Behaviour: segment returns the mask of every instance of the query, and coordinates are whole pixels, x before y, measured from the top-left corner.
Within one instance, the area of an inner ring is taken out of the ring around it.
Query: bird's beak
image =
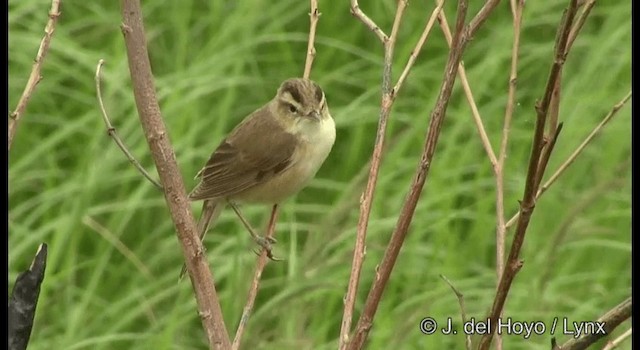
[[[318,111],[314,110],[309,113],[309,117],[315,118],[316,120],[320,121],[321,119],[321,113]]]

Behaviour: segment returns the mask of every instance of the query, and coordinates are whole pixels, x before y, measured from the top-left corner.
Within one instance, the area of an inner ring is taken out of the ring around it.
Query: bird
[[[271,238],[265,238],[256,234],[241,213],[237,203],[252,203],[276,205],[297,193],[308,184],[315,175],[328,156],[335,142],[336,134],[335,122],[331,116],[324,91],[316,82],[306,78],[290,78],[281,83],[274,98],[244,118],[219,144],[203,167],[196,175],[199,182],[188,196],[191,201],[203,201],[202,212],[197,228],[202,241],[210,226],[218,217],[225,206],[229,204],[247,229],[255,242],[267,251],[268,256],[273,259],[270,245],[276,241]],[[180,278],[185,274],[187,266],[183,265]]]

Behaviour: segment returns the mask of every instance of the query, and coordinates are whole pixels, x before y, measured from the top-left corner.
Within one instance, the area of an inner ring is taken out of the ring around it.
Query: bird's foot
[[[265,251],[268,258],[273,261],[281,261],[284,259],[280,259],[273,256],[272,251],[272,244],[274,244],[278,242],[275,238],[267,236],[268,237],[257,236],[257,234],[254,238],[254,240],[262,249],[262,251]],[[254,250],[254,254],[255,252],[259,257],[261,252],[257,250]]]

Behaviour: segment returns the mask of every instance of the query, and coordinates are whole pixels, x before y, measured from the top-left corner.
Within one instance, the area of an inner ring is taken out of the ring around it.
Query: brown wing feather
[[[197,200],[232,196],[266,181],[289,167],[296,144],[296,139],[292,134],[284,132],[278,122],[267,115],[268,111],[266,106],[255,112],[234,129],[226,139],[221,142],[204,167],[198,174],[201,180],[189,196],[193,200]]]

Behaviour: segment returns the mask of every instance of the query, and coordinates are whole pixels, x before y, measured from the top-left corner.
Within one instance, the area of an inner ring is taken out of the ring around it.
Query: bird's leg
[[[264,237],[256,234],[254,230],[245,218],[243,217],[237,204],[232,201],[228,201],[229,204],[250,234],[253,240],[266,251],[268,258],[272,260],[280,260],[282,259],[275,258],[272,254],[272,249],[271,245],[277,242],[275,238],[271,237]]]

